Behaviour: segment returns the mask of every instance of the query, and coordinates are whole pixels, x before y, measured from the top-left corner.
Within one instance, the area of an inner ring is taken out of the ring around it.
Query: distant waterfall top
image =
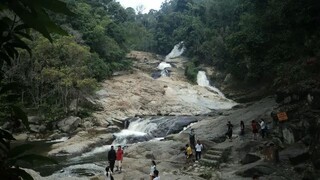
[[[199,71],[197,75],[197,84],[200,86],[207,87],[211,90],[215,92],[222,97],[225,98],[224,94],[218,89],[215,87],[211,86],[209,80],[208,80],[205,72],[203,71]]]
[[[183,41],[179,43],[180,44],[175,45],[171,52],[165,57],[165,61],[168,61],[170,59],[176,58],[182,55],[185,50],[185,48],[183,44]]]
[[[157,68],[160,70],[164,70],[166,68],[171,68],[172,66],[170,64],[165,62],[161,62],[158,66]]]

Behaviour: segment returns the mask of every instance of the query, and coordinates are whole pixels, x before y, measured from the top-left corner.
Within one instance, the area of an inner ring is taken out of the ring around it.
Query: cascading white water
[[[47,142],[52,143],[63,142],[69,139],[69,137],[62,137],[62,138],[54,140],[47,141]]]
[[[197,84],[200,86],[206,87],[215,92],[222,97],[225,98],[225,96],[220,90],[215,87],[211,86],[209,80],[208,80],[205,72],[203,71],[199,71],[197,75]]]
[[[151,122],[147,119],[139,119],[135,121],[134,121],[129,124],[128,129],[125,129],[118,133],[113,134],[116,138],[113,144],[126,145],[127,143],[127,138],[130,137],[138,137],[136,138],[148,136],[148,134],[152,131],[157,129],[157,124],[153,123],[149,123]]]
[[[171,52],[165,57],[165,61],[167,61],[171,59],[176,58],[180,56],[184,53],[185,49],[186,49],[183,44],[183,41],[179,43],[180,44],[175,45]]]
[[[164,70],[166,68],[171,68],[172,66],[170,64],[165,62],[161,62],[158,66],[157,68],[160,70]]]

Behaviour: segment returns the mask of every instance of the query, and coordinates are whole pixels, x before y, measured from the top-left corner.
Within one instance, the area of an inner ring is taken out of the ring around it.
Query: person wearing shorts
[[[115,171],[120,171],[121,173],[122,169],[123,154],[123,151],[120,145],[119,144],[116,154],[116,166],[117,170]]]

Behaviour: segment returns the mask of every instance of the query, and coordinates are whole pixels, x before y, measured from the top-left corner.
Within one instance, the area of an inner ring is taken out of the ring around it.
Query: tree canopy
[[[305,78],[313,76],[315,70],[304,63],[310,59],[318,59],[319,53],[319,21],[320,13],[316,10],[320,7],[320,2],[313,0],[304,1],[292,0],[277,1],[273,0],[262,1],[242,0],[231,0],[227,1],[223,0],[171,0],[164,3],[159,11],[151,15],[147,14],[137,21],[147,23],[140,23],[153,35],[148,48],[157,53],[163,54],[167,54],[173,46],[183,40],[187,49],[187,56],[195,60],[197,64],[205,63],[228,73],[232,73],[239,80],[244,80],[245,82],[252,83],[262,80],[271,81],[278,85],[284,82],[295,82]]]

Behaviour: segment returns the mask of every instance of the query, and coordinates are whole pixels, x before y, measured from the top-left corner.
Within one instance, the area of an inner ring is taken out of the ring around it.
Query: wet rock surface
[[[200,180],[207,179],[248,179],[254,175],[258,175],[266,179],[314,179],[318,177],[316,167],[320,167],[320,149],[313,137],[319,137],[317,132],[319,121],[317,83],[306,84],[304,88],[296,88],[279,90],[277,94],[277,104],[273,96],[265,98],[266,92],[243,92],[239,93],[230,91],[227,97],[236,97],[240,94],[238,99],[247,104],[240,104],[231,109],[235,104],[220,97],[206,88],[188,84],[183,74],[184,70],[182,61],[178,58],[170,62],[173,66],[170,77],[161,77],[155,80],[150,76],[160,62],[160,58],[152,54],[138,53],[132,55],[136,59],[135,68],[128,74],[124,73],[104,82],[102,91],[97,92],[98,99],[96,103],[101,104],[103,108],[99,111],[94,113],[93,123],[85,125],[80,122],[80,128],[75,130],[75,135],[65,142],[54,144],[49,154],[54,155],[61,154],[82,155],[96,147],[111,144],[115,137],[111,134],[119,131],[118,127],[123,127],[128,117],[135,117],[130,123],[147,116],[155,116],[148,121],[153,121],[157,128],[151,126],[147,134],[139,137],[134,136],[128,139],[128,145],[124,151],[123,172],[114,174],[115,179],[149,179],[151,160],[155,159],[157,163],[157,168],[160,172],[161,180],[190,179]],[[185,144],[189,142],[189,128],[183,131],[183,127],[194,122],[198,123],[191,125],[195,130],[196,138],[203,142],[205,146],[203,153],[204,160],[215,160],[213,164],[196,162],[187,165],[184,153]],[[105,156],[99,157],[94,163],[86,164],[86,160],[73,169],[83,169],[95,175],[94,179],[104,179],[103,175],[104,167],[108,165]],[[260,137],[254,141],[252,137],[250,122],[264,117],[269,126],[270,135],[265,140]],[[268,150],[266,144],[273,142],[280,152],[280,162],[275,162],[267,158]],[[270,113],[287,112],[289,120],[280,124]],[[227,124],[228,120],[234,125],[232,142],[226,139]],[[214,148],[218,149],[231,148],[229,155],[221,152],[217,159]],[[239,137],[240,121],[245,121],[245,136]],[[63,173],[47,177],[52,179],[63,176],[77,176],[73,174]],[[166,116],[166,120],[162,122],[156,116]],[[150,141],[153,137],[165,137],[162,141],[154,139]],[[233,78],[224,79],[229,83]],[[213,110],[217,107],[225,107],[218,110]],[[311,159],[305,159],[309,153]],[[141,143],[130,144],[137,141]],[[306,169],[302,164],[307,164]],[[194,115],[205,115],[200,117]]]
[[[244,158],[240,161],[242,165],[243,164],[247,164],[255,162],[261,159],[260,157],[254,154],[246,154]]]

